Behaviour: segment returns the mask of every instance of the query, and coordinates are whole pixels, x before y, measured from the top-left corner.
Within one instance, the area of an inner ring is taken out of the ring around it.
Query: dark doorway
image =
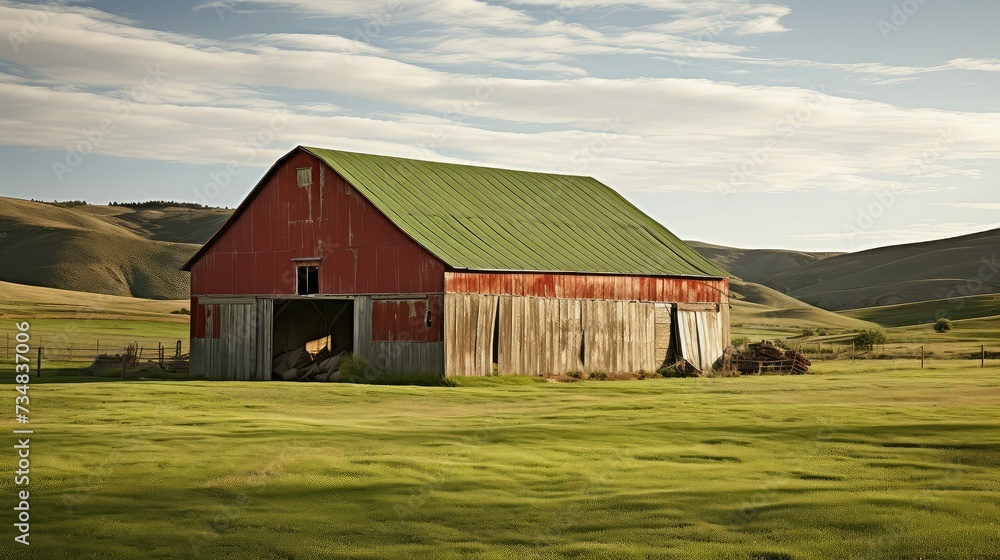
[[[274,356],[303,346],[308,342],[328,337],[329,350],[334,353],[345,351],[353,351],[354,325],[354,300],[313,299],[274,300],[273,337],[272,352]]]

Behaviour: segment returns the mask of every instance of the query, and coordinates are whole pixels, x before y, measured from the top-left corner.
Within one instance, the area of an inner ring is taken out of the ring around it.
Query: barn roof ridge
[[[592,177],[475,166],[299,146],[275,163],[229,220],[234,221],[276,168],[299,149],[311,154],[338,173],[402,231],[452,269],[461,270],[541,272],[668,276],[725,277],[729,274],[692,249],[663,226],[611,188]],[[187,270],[216,239],[218,233],[184,265]]]

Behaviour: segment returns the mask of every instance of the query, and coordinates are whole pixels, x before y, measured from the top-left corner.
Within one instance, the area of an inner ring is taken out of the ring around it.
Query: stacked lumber
[[[274,357],[272,363],[272,378],[287,381],[335,381],[339,379],[339,367],[344,357],[349,353],[345,352],[334,355],[326,346],[314,355],[309,353],[304,346],[285,352],[281,353]]]
[[[799,352],[792,350],[786,350],[766,341],[748,345],[745,350],[737,351],[731,351],[727,357],[730,364],[741,373],[752,374],[779,373],[800,375],[807,373],[811,365],[811,361]]]

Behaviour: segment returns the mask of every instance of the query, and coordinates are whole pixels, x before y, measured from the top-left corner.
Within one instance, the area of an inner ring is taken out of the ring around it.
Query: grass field
[[[838,314],[879,324],[886,327],[896,327],[926,324],[933,324],[938,318],[943,316],[953,320],[960,320],[996,316],[1000,311],[1000,294],[987,294],[983,295],[934,300],[887,306],[856,309],[838,312]]]
[[[117,382],[37,385],[32,388],[31,548],[18,550],[26,558],[210,558],[297,559],[328,558],[1000,558],[1000,371],[956,361],[922,371],[842,362],[816,365],[817,375],[554,384],[527,378],[460,379],[459,388],[228,382]],[[0,477],[0,495],[13,497],[12,476]],[[0,558],[13,557],[10,535],[0,543]]]

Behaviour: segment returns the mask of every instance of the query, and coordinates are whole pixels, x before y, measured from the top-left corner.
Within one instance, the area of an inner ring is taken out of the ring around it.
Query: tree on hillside
[[[873,350],[876,345],[883,345],[887,343],[887,338],[884,332],[877,330],[865,330],[858,333],[854,339],[855,346],[860,350]]]
[[[944,333],[952,330],[952,322],[945,318],[939,318],[933,326],[935,332],[940,333]]]

